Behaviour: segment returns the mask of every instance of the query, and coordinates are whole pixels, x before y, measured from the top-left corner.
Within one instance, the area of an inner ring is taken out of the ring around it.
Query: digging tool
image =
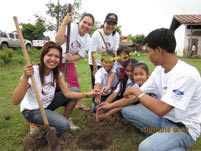
[[[47,140],[51,151],[57,151],[59,150],[59,146],[58,139],[56,133],[54,129],[50,128],[45,111],[42,104],[39,93],[37,88],[35,79],[33,75],[32,74],[31,79],[33,86],[34,90],[37,100],[44,123],[45,127],[45,130],[47,130],[46,140],[47,138]],[[21,45],[25,60],[27,65],[31,64],[30,63],[29,57],[24,43],[24,39],[20,28],[18,22],[17,18],[15,15],[13,18],[15,23],[18,34],[20,41]]]
[[[68,24],[67,32],[67,36],[66,49],[66,53],[70,52],[69,51],[70,39],[70,37],[71,23]],[[68,62],[66,60],[65,65],[65,73],[64,71],[65,79],[65,83],[67,81],[66,76],[67,78],[67,66]],[[70,3],[68,6],[68,13],[71,13],[72,12],[72,8]]]

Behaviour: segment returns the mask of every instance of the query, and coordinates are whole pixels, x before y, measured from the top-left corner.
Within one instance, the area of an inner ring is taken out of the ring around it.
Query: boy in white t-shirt
[[[123,97],[135,97],[141,102],[143,106],[130,106],[122,108],[122,113],[125,118],[144,133],[150,136],[140,143],[139,147],[139,151],[150,150],[158,150],[163,151],[168,150],[184,150],[192,145],[200,135],[201,131],[200,123],[201,107],[201,79],[198,70],[194,67],[178,59],[175,54],[176,41],[173,32],[168,29],[163,28],[152,31],[146,38],[144,43],[148,52],[148,56],[150,60],[156,67],[149,78],[140,88],[128,87]],[[145,93],[153,93],[158,94],[161,98],[153,98]]]
[[[115,69],[113,67],[115,59],[115,54],[111,51],[107,51],[103,53],[101,57],[101,61],[102,67],[96,72],[95,77],[95,89],[100,90],[102,90],[106,85],[107,87],[109,77],[112,71],[113,73]],[[101,95],[93,99],[94,106],[98,106],[96,105],[106,100],[109,95],[111,94],[113,89],[116,85],[118,81],[117,76],[115,76],[114,81],[113,81],[111,86],[109,90]]]

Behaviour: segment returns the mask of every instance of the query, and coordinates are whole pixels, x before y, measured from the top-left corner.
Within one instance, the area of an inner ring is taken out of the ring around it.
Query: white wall
[[[185,25],[182,24],[179,28],[176,29],[175,34],[176,41],[177,43],[176,48],[176,52],[177,56],[183,56],[183,52],[185,37]]]

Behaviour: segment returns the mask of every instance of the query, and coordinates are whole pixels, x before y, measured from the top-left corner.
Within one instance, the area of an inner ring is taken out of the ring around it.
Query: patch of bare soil
[[[130,141],[135,143],[136,145],[136,140],[134,139],[133,141],[131,134],[134,131],[132,130],[136,131],[136,129],[124,119],[123,118],[119,112],[119,114],[115,114],[112,118],[108,120],[104,120],[97,122],[96,121],[95,116],[90,112],[89,112],[85,114],[85,122],[79,131],[72,131],[72,130],[63,134],[63,135],[58,138],[59,140],[60,151],[71,151],[92,150],[106,150],[104,151],[111,150],[110,146],[113,142],[114,138],[113,136],[118,134],[121,135],[122,133],[126,134],[129,138]],[[25,150],[30,151],[47,151],[48,147],[46,137],[46,133],[44,129],[36,134],[32,135],[28,135],[24,138],[23,143]],[[134,134],[136,133],[135,131]]]

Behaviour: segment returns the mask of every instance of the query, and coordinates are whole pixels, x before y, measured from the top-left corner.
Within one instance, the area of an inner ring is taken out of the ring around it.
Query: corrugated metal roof
[[[196,14],[198,15],[174,15],[174,18],[178,21],[183,24],[191,24],[192,25],[201,24],[201,14]]]

